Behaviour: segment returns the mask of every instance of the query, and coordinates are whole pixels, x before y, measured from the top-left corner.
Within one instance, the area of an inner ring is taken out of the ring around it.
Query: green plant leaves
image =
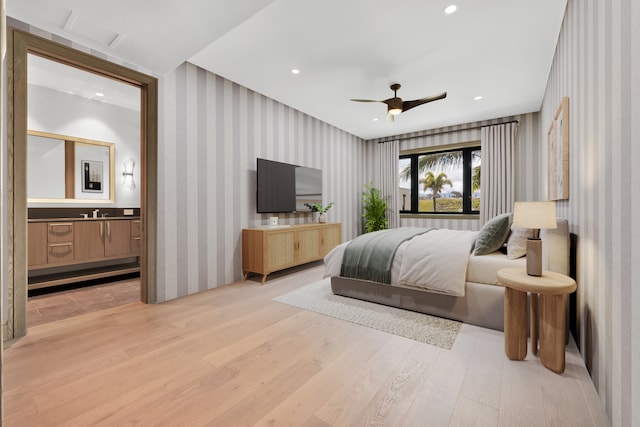
[[[388,228],[388,220],[387,215],[388,203],[381,195],[380,190],[370,185],[365,185],[365,190],[363,193],[363,204],[364,212],[363,214],[364,222],[365,233],[381,230]]]

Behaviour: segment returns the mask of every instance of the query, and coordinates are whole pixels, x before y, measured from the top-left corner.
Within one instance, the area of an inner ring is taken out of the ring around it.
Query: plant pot
[[[318,217],[318,223],[326,223],[326,214],[322,213],[324,214],[319,214]]]

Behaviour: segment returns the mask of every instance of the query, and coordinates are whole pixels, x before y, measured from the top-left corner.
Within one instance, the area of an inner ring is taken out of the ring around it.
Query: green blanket
[[[383,230],[365,234],[354,239],[346,246],[343,257],[340,276],[374,281],[387,284],[391,284],[391,268],[394,256],[401,243],[417,235],[423,234],[430,230],[425,228],[404,227],[395,229]]]

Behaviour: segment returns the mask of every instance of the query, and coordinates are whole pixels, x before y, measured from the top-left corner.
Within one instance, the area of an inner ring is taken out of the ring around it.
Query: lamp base
[[[526,264],[527,274],[533,276],[542,276],[542,239],[527,239],[526,252]]]

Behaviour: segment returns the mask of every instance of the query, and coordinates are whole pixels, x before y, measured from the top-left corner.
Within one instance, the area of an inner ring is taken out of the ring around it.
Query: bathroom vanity
[[[27,214],[28,290],[140,272],[140,253],[142,234],[140,216],[140,192],[135,183],[140,177],[134,173],[139,149],[139,142],[118,141],[118,152],[115,143],[30,129],[27,136]]]
[[[29,290],[131,273],[140,272],[139,262],[141,235],[141,222],[138,216],[107,216],[94,218],[32,218],[28,220],[28,286]]]

